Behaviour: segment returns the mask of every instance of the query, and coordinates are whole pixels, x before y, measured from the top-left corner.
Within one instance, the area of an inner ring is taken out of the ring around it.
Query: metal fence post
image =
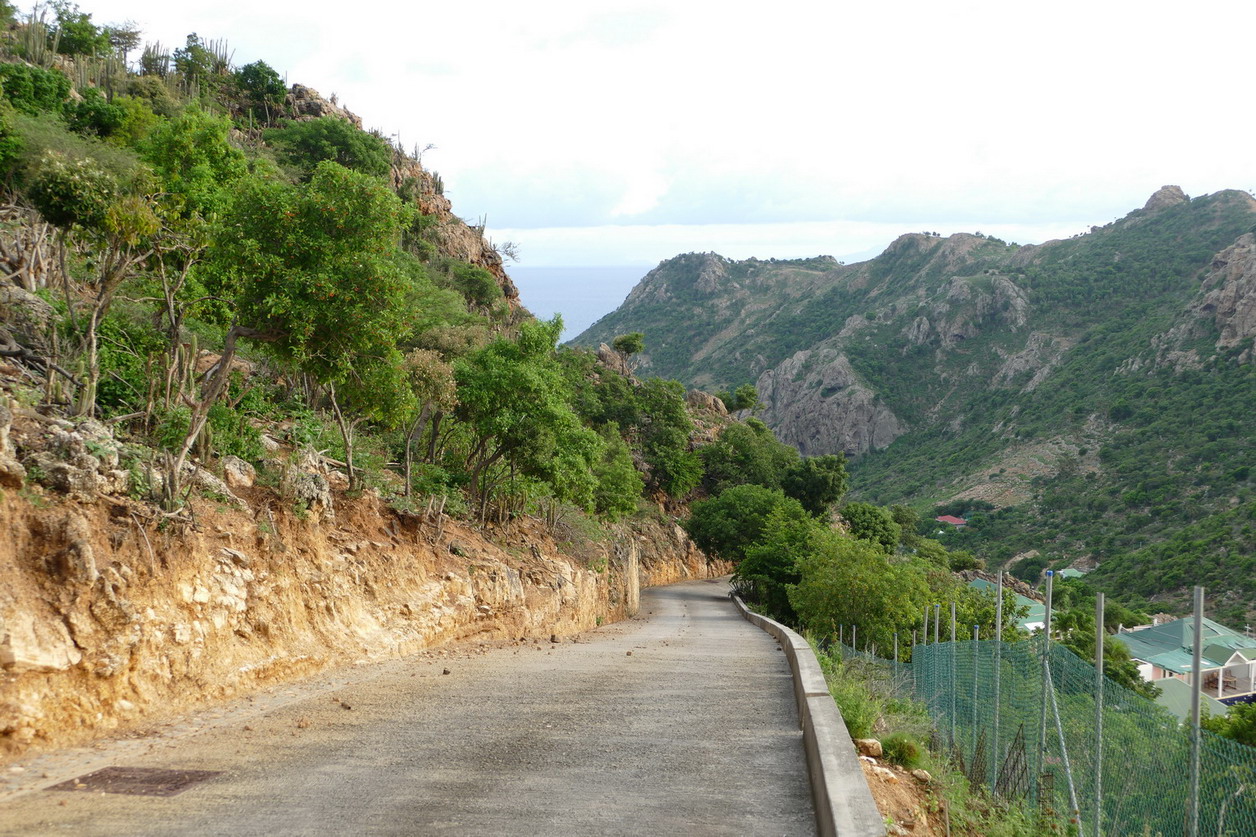
[[[1189,837],[1198,837],[1200,824],[1199,798],[1200,794],[1200,760],[1201,738],[1200,715],[1202,680],[1202,648],[1204,597],[1204,588],[1196,585],[1194,593],[1192,681],[1191,704],[1191,728],[1190,751],[1191,755],[1188,833]]]
[[[993,690],[993,726],[991,752],[990,788],[996,787],[1001,757],[999,746],[1001,700],[1001,671],[1003,612],[1003,571],[999,570],[997,577],[997,592],[994,655]]]
[[[978,625],[973,625],[972,661],[973,665],[973,688],[971,712],[972,742],[972,754],[969,759],[975,762],[978,746],[978,705],[979,655],[980,630]],[[975,774],[975,767],[971,772]]]
[[[958,688],[956,658],[957,649],[956,620],[956,603],[952,602],[950,608],[950,705],[950,718],[951,722],[950,741],[952,748],[958,747],[957,730],[957,713],[956,700]]]
[[[1103,747],[1103,721],[1104,677],[1103,670],[1105,629],[1104,624],[1105,597],[1103,593],[1098,593],[1096,599],[1095,691],[1095,747],[1094,832],[1095,837],[1102,837],[1103,798],[1102,789]]]
[[[1038,733],[1038,751],[1035,774],[1040,777],[1045,763],[1047,719],[1048,711],[1048,689],[1051,688],[1049,670],[1050,639],[1052,616],[1052,596],[1054,571],[1046,570],[1046,586],[1045,617],[1042,636],[1041,685],[1040,695],[1041,701],[1040,723]],[[1040,796],[1038,800],[1040,805],[1042,801]]]

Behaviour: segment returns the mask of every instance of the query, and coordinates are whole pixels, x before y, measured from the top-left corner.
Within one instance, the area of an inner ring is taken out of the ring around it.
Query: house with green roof
[[[1202,692],[1226,705],[1256,702],[1256,637],[1247,636],[1205,617],[1202,629],[1202,659],[1199,673]],[[1155,683],[1169,678],[1193,684],[1193,662],[1194,628],[1192,619],[1178,619],[1161,624],[1121,632],[1116,636],[1126,647],[1144,679]]]
[[[1016,606],[1027,608],[1026,615],[1018,620],[1018,626],[1030,633],[1044,629],[1046,618],[1046,609],[1045,604],[1017,593],[1015,593]],[[979,590],[988,590],[995,594],[998,585],[986,579],[978,577],[969,582],[968,587]]]

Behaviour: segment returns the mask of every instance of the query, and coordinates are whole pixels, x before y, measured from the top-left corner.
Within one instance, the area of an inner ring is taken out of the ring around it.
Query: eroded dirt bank
[[[398,514],[373,497],[336,498],[334,518],[285,510],[246,494],[248,508],[195,499],[195,526],[160,526],[150,506],[117,495],[82,502],[28,486],[0,497],[0,690],[0,762],[33,749],[77,743],[105,732],[144,725],[159,717],[317,671],[473,637],[488,639],[563,636],[635,613],[640,587],[723,574],[729,568],[706,560],[675,525],[656,520],[619,528],[603,542],[565,538],[563,531],[528,517],[479,533],[443,516]]]

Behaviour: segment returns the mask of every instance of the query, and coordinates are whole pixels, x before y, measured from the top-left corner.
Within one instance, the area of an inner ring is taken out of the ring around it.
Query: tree
[[[809,513],[818,517],[826,516],[834,504],[840,500],[847,490],[848,480],[844,454],[802,458],[787,469],[781,479],[781,485],[786,494],[798,500]]]
[[[749,595],[758,603],[764,606],[773,618],[792,623],[796,622],[797,616],[789,600],[789,588],[802,580],[797,565],[797,557],[804,553],[819,524],[813,517],[790,515],[788,507],[781,505],[773,509],[765,522],[759,539],[745,548],[744,557],[737,566],[734,576],[739,588],[749,587]]]
[[[0,63],[0,92],[18,111],[30,115],[38,115],[42,113],[59,113],[70,92],[71,86],[69,78],[62,72],[20,63]]]
[[[223,294],[234,300],[236,318],[214,378],[208,386],[212,398],[220,393],[239,336],[263,343],[277,358],[328,387],[345,444],[351,485],[357,485],[352,459],[352,425],[344,416],[341,401],[355,405],[359,418],[395,424],[410,411],[413,397],[403,377],[403,363],[396,344],[406,331],[405,301],[408,281],[390,256],[397,246],[406,211],[397,197],[380,181],[329,162],[320,163],[308,184],[295,188],[279,183],[246,178],[218,226],[210,256],[210,269]]]
[[[789,600],[804,628],[819,635],[834,633],[837,625],[857,625],[859,636],[883,649],[892,647],[894,631],[908,631],[918,623],[924,604],[930,600],[930,591],[922,573],[909,564],[892,563],[878,545],[870,541],[846,537],[830,529],[813,530],[806,549],[796,559],[801,581],[789,590]]]
[[[419,408],[406,434],[404,463],[405,497],[411,497],[413,452],[414,443],[421,438],[425,428],[434,414],[451,409],[457,404],[456,384],[452,366],[444,360],[438,352],[432,350],[414,349],[405,356],[405,370],[408,382]]]
[[[559,316],[548,322],[524,322],[515,341],[500,337],[481,350],[455,362],[459,403],[455,414],[474,434],[465,461],[471,498],[483,518],[496,491],[516,473],[545,482],[557,498],[587,509],[593,502],[596,483],[592,470],[603,454],[603,445],[596,432],[584,427],[569,405],[570,389],[553,352],[563,325]]]
[[[1201,721],[1201,725],[1209,731],[1252,747],[1256,747],[1256,703],[1232,705],[1227,714],[1218,716],[1205,716]]]
[[[272,109],[283,104],[287,91],[285,84],[279,74],[265,62],[259,60],[240,68],[235,74],[235,83],[248,102],[253,110],[260,109],[266,122],[270,122]]]
[[[640,332],[635,332],[620,335],[614,338],[612,342],[612,347],[627,358],[644,350],[644,334]]]
[[[124,65],[127,61],[129,52],[139,46],[142,41],[142,32],[134,21],[128,20],[122,23],[110,25],[103,30],[111,47],[120,54]]]
[[[64,55],[87,55],[108,54],[112,48],[107,32],[95,26],[91,21],[91,15],[80,11],[77,4],[63,0],[55,0],[52,5],[56,18],[56,26],[49,34],[50,45],[55,42],[57,52]]]
[[[358,172],[381,178],[389,174],[393,156],[392,148],[381,138],[361,130],[343,119],[326,116],[313,120],[294,123],[288,127],[266,131],[265,139],[277,148],[288,163],[308,177],[320,161],[331,161]]]
[[[230,142],[231,122],[224,117],[214,116],[192,106],[173,119],[162,122],[141,146],[142,154],[160,179],[166,192],[177,201],[177,211],[185,216],[199,215],[209,220],[224,209],[231,199],[236,183],[247,174],[248,169],[244,154]]]
[[[870,542],[888,554],[894,552],[900,540],[901,529],[888,511],[868,503],[854,502],[844,506],[840,514],[849,526],[852,537]]]
[[[694,426],[684,401],[684,388],[678,381],[653,378],[646,381],[637,389],[636,396],[640,419],[639,432],[643,458],[649,469],[646,481],[650,486],[677,499],[683,499],[699,484],[702,476],[702,465],[697,454],[690,449],[689,442]]]
[[[614,522],[635,512],[644,487],[644,482],[634,466],[631,452],[614,424],[606,424],[599,432],[604,446],[602,458],[593,468],[597,483],[594,493],[594,509],[601,516]]]
[[[750,483],[772,488],[781,488],[783,475],[798,463],[799,457],[797,450],[776,440],[770,429],[761,420],[752,419],[727,425],[715,441],[698,449],[704,471],[703,484],[709,493],[717,494],[733,486]]]
[[[694,503],[690,517],[684,525],[696,544],[705,551],[721,559],[738,562],[745,558],[748,549],[762,537],[770,517],[777,511],[788,519],[801,519],[808,516],[797,501],[787,497],[779,490],[751,484],[745,484],[730,488],[716,497]]]

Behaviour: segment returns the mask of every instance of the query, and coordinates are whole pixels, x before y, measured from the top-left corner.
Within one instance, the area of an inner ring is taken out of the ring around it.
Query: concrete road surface
[[[722,582],[697,581],[644,591],[640,617],[581,635],[576,641],[475,644],[357,668],[254,697],[156,731],[153,736],[50,754],[5,777],[0,787],[0,834],[149,835],[605,835],[814,835],[814,820],[787,663],[772,639],[737,616]],[[91,784],[70,792],[43,789],[103,767],[218,771],[172,797],[102,793]]]

